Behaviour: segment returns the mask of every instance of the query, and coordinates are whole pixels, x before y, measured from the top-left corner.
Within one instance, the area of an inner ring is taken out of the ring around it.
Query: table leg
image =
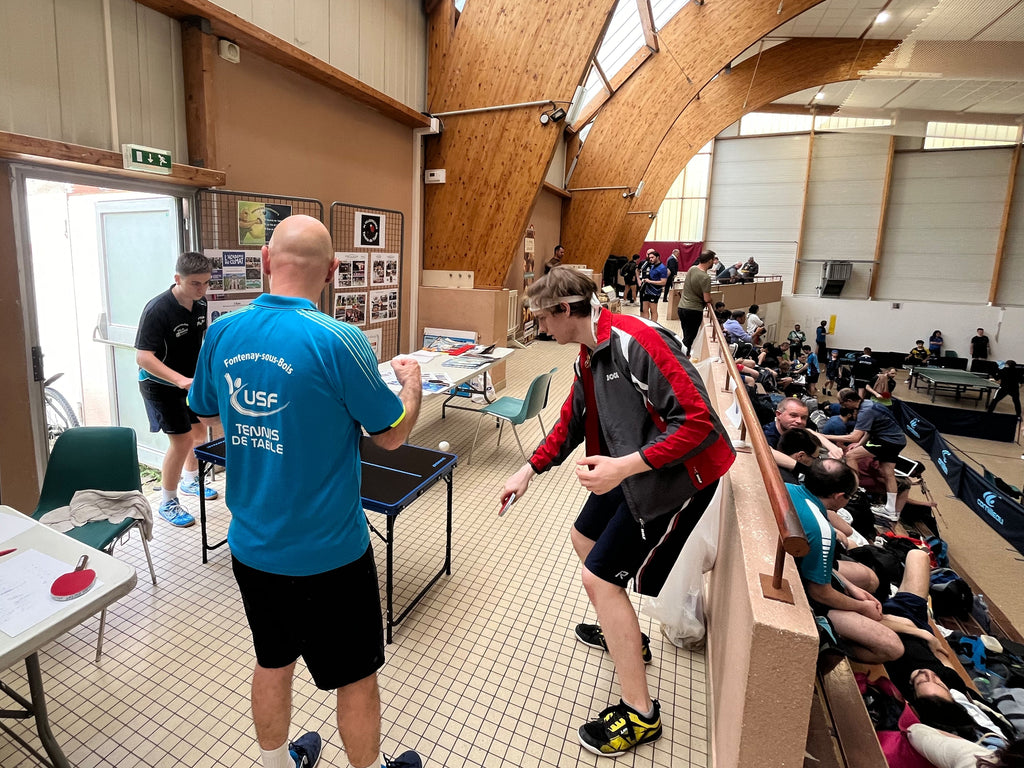
[[[201,530],[202,556],[202,561],[205,565],[208,561],[208,549],[206,508],[205,497],[205,484],[204,480],[206,467],[206,462],[198,458],[199,501]]]
[[[392,644],[392,632],[394,624],[393,601],[393,562],[394,516],[388,514],[386,530],[386,644]]]
[[[445,571],[446,575],[451,575],[451,556],[452,534],[453,504],[453,471],[450,471],[444,478],[447,486],[447,527],[446,548]]]
[[[71,768],[70,764],[64,755],[50,728],[46,706],[43,685],[37,653],[33,653],[25,660],[33,711],[40,740],[55,768]]]

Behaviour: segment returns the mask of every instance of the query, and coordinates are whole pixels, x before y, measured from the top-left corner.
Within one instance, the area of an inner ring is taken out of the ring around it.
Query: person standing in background
[[[990,341],[985,333],[983,328],[977,328],[977,335],[970,340],[971,359],[978,359],[987,360],[989,352]]]
[[[942,349],[944,342],[941,331],[937,329],[933,333],[929,338],[928,343],[928,349],[931,357],[938,358],[942,356]]]
[[[827,325],[827,321],[821,320],[816,330],[816,344],[817,348],[816,353],[818,361],[825,361],[827,358],[827,338],[828,332]]]
[[[806,335],[801,329],[800,324],[795,324],[793,329],[787,334],[787,339],[790,343],[790,360],[796,360],[802,350],[806,340]]]
[[[640,317],[656,322],[658,309],[657,304],[667,279],[667,271],[665,267],[660,261],[660,255],[655,249],[650,249],[647,254],[647,261],[641,265],[638,271],[638,283],[640,298]]]
[[[711,299],[711,279],[708,272],[715,257],[715,251],[705,251],[698,258],[697,263],[690,268],[686,274],[677,314],[680,320],[682,341],[686,357],[690,357],[692,345],[699,331],[705,307]]]
[[[679,249],[674,249],[671,253],[665,265],[668,273],[663,295],[663,301],[667,302],[675,278],[679,270],[679,257],[680,253]]]

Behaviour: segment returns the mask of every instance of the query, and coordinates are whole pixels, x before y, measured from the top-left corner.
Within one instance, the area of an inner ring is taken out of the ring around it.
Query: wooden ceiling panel
[[[542,125],[539,119],[543,106],[443,117],[444,133],[427,141],[426,168],[445,168],[446,184],[430,185],[425,190],[424,268],[473,270],[478,288],[501,288],[514,255],[518,251],[529,214],[561,135],[562,123]],[[443,75],[437,81],[442,89],[430,96],[430,110],[434,113],[543,100],[561,100],[566,110],[614,4],[613,0],[521,0],[515,3],[468,3],[460,16],[443,62]]]
[[[816,4],[820,0],[797,0],[785,3],[780,15],[778,0],[750,0],[744,3],[687,4],[660,31],[661,52],[650,57],[603,106],[587,137],[569,187],[636,186],[647,171],[651,161],[675,121],[703,84],[708,83],[729,61],[780,24]],[[623,201],[620,191],[579,192],[563,207],[562,238],[568,261],[582,263],[598,270],[603,264],[630,201]],[[657,210],[646,187],[639,199],[632,202],[634,210]],[[628,216],[649,222],[646,217]]]
[[[899,41],[887,40],[839,40],[810,38],[791,40],[766,52],[758,63],[752,58],[733,68],[731,75],[717,78],[700,92],[700,99],[690,102],[659,147],[644,178],[645,186],[642,200],[630,200],[633,210],[657,210],[671,185],[689,160],[705,144],[743,115],[787,94],[818,84],[844,81],[859,69],[868,69],[886,56]],[[640,247],[649,229],[651,223],[644,215],[620,216],[610,252],[627,253]]]

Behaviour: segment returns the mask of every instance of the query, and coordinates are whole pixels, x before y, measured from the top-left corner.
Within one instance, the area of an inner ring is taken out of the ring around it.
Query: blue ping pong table
[[[406,444],[393,451],[388,451],[373,444],[369,438],[363,437],[361,443],[362,476],[361,497],[363,508],[386,516],[385,533],[380,532],[367,517],[368,528],[386,544],[386,639],[389,645],[392,641],[392,631],[408,614],[442,576],[451,574],[452,511],[453,507],[453,472],[458,460],[457,455]],[[395,521],[399,514],[442,478],[447,487],[446,547],[444,565],[396,618],[393,605],[393,558]],[[203,563],[208,562],[208,553],[226,544],[226,539],[211,545],[208,541],[204,475],[208,465],[226,466],[224,438],[198,446],[194,451],[199,463],[199,497]]]

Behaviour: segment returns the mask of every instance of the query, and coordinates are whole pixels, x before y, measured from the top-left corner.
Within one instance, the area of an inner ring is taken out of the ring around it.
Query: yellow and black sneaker
[[[591,647],[603,649],[607,652],[607,645],[600,626],[596,624],[581,624],[576,625],[575,634],[579,641]],[[641,633],[642,647],[642,659],[645,664],[650,664],[652,661],[652,655],[650,647],[650,639],[645,633]]]
[[[602,711],[596,720],[587,723],[580,727],[578,732],[581,745],[586,749],[600,756],[616,757],[639,745],[652,742],[661,737],[662,733],[659,702],[654,700],[654,713],[652,719],[648,719],[627,705],[620,699],[620,703]]]

